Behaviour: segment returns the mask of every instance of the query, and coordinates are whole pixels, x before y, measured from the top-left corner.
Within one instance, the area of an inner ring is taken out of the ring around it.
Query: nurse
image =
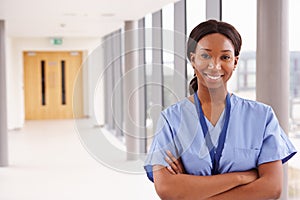
[[[296,152],[294,147],[284,133],[271,107],[255,101],[247,100],[230,93],[227,89],[227,83],[235,69],[237,65],[242,42],[241,36],[233,26],[228,23],[210,20],[197,25],[191,33],[187,45],[187,56],[194,68],[195,76],[193,83],[194,95],[188,97],[162,111],[157,126],[156,134],[145,162],[145,169],[150,180],[154,182],[157,194],[163,199],[231,199],[251,199],[278,199],[281,193],[283,172],[282,164],[289,160]]]

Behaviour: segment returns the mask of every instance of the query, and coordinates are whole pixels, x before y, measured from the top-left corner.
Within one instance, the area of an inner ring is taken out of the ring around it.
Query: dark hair
[[[204,37],[207,35],[215,33],[219,33],[223,35],[229,39],[232,43],[234,47],[234,55],[237,56],[239,55],[242,43],[242,39],[239,33],[232,25],[225,22],[218,21],[214,20],[209,20],[204,22],[203,22],[196,26],[191,32],[189,38],[187,42],[187,57],[190,61],[190,53],[195,52],[196,46],[197,48],[197,43]],[[191,80],[190,84],[190,92],[196,92],[198,88],[197,78],[194,74],[195,77]],[[192,88],[193,91],[191,91]]]

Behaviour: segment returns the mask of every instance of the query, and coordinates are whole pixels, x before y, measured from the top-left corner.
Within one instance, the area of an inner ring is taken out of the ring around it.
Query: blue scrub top
[[[223,151],[220,159],[219,172],[224,173],[250,170],[264,163],[280,160],[284,163],[290,159],[297,151],[282,129],[271,107],[267,105],[254,101],[243,99],[233,94],[230,98],[231,106],[230,117]],[[153,182],[152,166],[156,165],[169,166],[165,159],[167,156],[166,151],[170,150],[174,156],[181,159],[187,173],[194,175],[200,175],[204,176],[211,175],[212,167],[212,163],[199,120],[195,106],[187,97],[185,99],[173,105],[161,112],[160,120],[158,120],[156,133],[145,162],[145,168],[148,178]],[[224,110],[215,127],[206,119],[210,135],[214,146],[217,146],[219,135],[224,124]]]

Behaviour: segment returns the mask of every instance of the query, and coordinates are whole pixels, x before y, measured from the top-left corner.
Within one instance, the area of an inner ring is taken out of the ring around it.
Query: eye
[[[206,53],[202,53],[204,54],[201,54],[201,57],[205,59],[210,59],[212,57],[208,54]]]
[[[223,55],[222,57],[221,55],[221,59],[227,61],[231,60],[231,56],[227,55]]]

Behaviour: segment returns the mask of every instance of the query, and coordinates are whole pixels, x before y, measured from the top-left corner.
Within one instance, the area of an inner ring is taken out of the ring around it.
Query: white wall
[[[103,51],[102,45],[97,48],[89,55],[87,62],[89,67],[88,68],[88,75],[89,77],[88,82],[89,86],[88,91],[90,98],[88,102],[89,102],[89,112],[88,112],[90,117],[93,121],[92,123],[96,125],[102,125],[105,123],[104,120],[104,93],[104,75],[106,66],[104,66]]]
[[[84,63],[89,55],[98,56],[92,53],[101,43],[101,38],[65,38],[62,45],[58,46],[51,45],[50,39],[46,38],[8,38],[6,43],[7,83],[7,95],[8,103],[7,107],[8,115],[8,129],[13,129],[22,128],[24,124],[25,118],[24,100],[23,65],[23,51],[76,51],[84,51]],[[89,109],[90,99],[93,99],[93,95],[88,88],[88,83],[90,71],[89,73],[87,69],[91,67],[84,67],[84,74],[83,72],[84,80],[84,114],[87,116],[92,116],[91,109]],[[95,63],[95,60],[92,64],[101,67],[101,63]]]

